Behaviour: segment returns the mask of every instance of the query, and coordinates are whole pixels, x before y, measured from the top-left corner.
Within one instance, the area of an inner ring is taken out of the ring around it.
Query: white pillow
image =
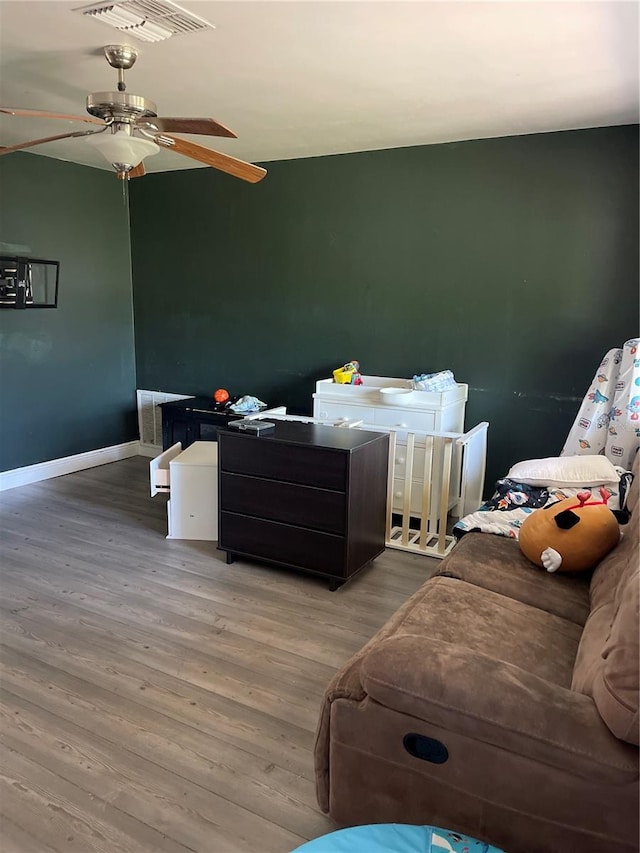
[[[615,467],[604,455],[577,455],[575,456],[553,457],[523,461],[516,464],[509,471],[506,477],[521,483],[534,486],[548,486],[560,488],[583,487],[590,487],[602,485],[618,485],[620,477]]]

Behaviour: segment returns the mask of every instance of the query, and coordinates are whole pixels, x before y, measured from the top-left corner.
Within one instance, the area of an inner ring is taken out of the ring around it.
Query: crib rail
[[[426,432],[409,432],[406,436],[406,452],[403,485],[404,489],[400,511],[393,499],[397,493],[395,483],[397,431],[391,428],[388,476],[386,546],[443,559],[455,545],[455,538],[447,532],[449,509],[453,502],[455,515],[459,516],[477,510],[481,503],[486,461],[486,443],[488,423],[482,422],[466,434]],[[416,465],[415,455],[416,441],[424,446],[424,461]],[[416,488],[421,492],[418,513],[413,498]],[[451,494],[454,487],[458,489],[458,494]]]

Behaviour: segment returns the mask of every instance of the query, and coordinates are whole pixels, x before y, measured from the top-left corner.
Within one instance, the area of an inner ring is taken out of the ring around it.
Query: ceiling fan
[[[0,114],[76,121],[102,126],[98,129],[82,130],[37,139],[1,148],[0,156],[56,140],[83,136],[100,151],[112,165],[121,180],[145,175],[144,158],[157,153],[162,148],[173,151],[251,183],[259,182],[267,173],[263,168],[172,135],[180,133],[236,138],[236,133],[210,118],[171,118],[158,117],[155,104],[146,98],[126,92],[124,72],[133,66],[137,58],[137,49],[127,45],[108,45],[103,48],[108,64],[118,71],[117,92],[99,92],[88,95],[86,108],[89,117],[26,109],[0,108]]]

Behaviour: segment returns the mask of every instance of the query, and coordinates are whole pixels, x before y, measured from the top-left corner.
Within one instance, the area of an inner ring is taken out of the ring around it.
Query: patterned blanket
[[[566,498],[573,497],[586,488],[562,488],[536,487],[523,484],[504,477],[496,482],[494,495],[475,512],[461,518],[453,527],[453,535],[458,539],[466,533],[474,531],[490,533],[511,538],[518,539],[520,527],[528,515],[534,511]],[[613,510],[623,509],[627,490],[633,476],[629,472],[622,475],[618,488],[613,490],[607,505]],[[589,489],[597,495],[597,489]]]

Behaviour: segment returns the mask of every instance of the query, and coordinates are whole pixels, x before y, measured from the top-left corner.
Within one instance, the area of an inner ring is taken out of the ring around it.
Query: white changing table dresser
[[[364,375],[362,385],[339,384],[330,379],[318,380],[313,398],[313,416],[322,420],[361,420],[364,424],[380,428],[392,428],[396,433],[392,505],[395,510],[402,510],[405,492],[405,472],[407,431],[416,432],[412,469],[411,514],[421,515],[422,479],[420,473],[424,470],[425,442],[418,434],[423,431],[463,433],[468,388],[466,384],[457,383],[455,388],[440,392],[415,391],[407,397],[407,402],[389,404],[384,401],[379,389],[388,387],[411,388],[411,380],[398,378]],[[453,459],[450,510],[457,506],[460,483],[460,458]],[[437,482],[434,487],[439,491]]]
[[[167,494],[171,499],[167,502],[168,532],[167,538],[209,541],[218,541],[218,446],[215,440],[196,440],[183,450],[181,441],[176,442],[150,461],[150,492],[152,497],[158,494]],[[249,420],[268,415],[286,415],[286,407],[282,406],[243,415]]]
[[[206,441],[196,441],[183,451],[179,441],[150,462],[151,496],[162,493],[171,495],[167,504],[168,526],[168,538],[213,541],[218,540],[218,442]]]
[[[362,419],[366,424],[439,432],[464,432],[464,420],[468,389],[466,384],[457,383],[455,388],[440,392],[430,392],[416,391],[409,395],[406,403],[389,405],[383,401],[380,389],[390,387],[411,389],[411,380],[398,378],[374,376],[363,376],[363,385],[337,384],[331,379],[318,380],[316,384],[316,391],[313,395],[314,403],[313,416],[322,419]]]

